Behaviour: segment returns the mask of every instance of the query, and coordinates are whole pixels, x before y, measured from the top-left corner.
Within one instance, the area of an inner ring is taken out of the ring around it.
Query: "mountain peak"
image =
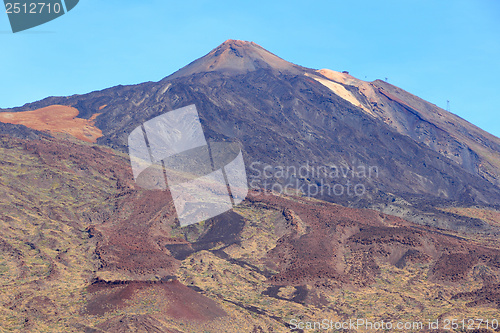
[[[234,46],[245,47],[256,46],[262,48],[262,47],[255,43],[251,41],[237,40],[232,39],[228,39],[216,48],[216,49],[227,46]]]
[[[273,54],[254,42],[229,39],[211,51],[206,55],[196,60],[169,76],[168,79],[184,76],[188,76],[196,73],[211,72],[221,72],[225,74],[241,74],[263,68],[268,69],[273,69],[281,72],[285,71],[298,74],[303,73],[305,69],[297,65],[291,63]]]

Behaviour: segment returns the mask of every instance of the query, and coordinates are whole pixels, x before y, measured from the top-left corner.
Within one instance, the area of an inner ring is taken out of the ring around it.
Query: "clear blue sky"
[[[383,79],[446,109],[446,100],[451,100],[451,111],[495,135],[500,137],[500,114],[498,105],[500,69],[500,0],[455,0],[337,1],[246,1],[88,0],[80,0],[79,5],[61,18],[25,32],[12,35],[6,14],[0,12],[0,108],[18,106],[49,96],[80,94],[120,84],[132,84],[148,81],[157,81],[206,53],[227,39],[240,39],[253,41],[287,60],[306,67],[349,71],[352,75],[365,80]]]

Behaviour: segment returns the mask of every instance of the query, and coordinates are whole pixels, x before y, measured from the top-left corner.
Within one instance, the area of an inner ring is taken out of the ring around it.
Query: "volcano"
[[[317,70],[296,65],[282,59],[253,42],[228,40],[207,54],[158,82],[149,82],[132,86],[118,86],[101,91],[67,97],[52,97],[2,112],[18,112],[16,124],[22,124],[22,114],[60,104],[78,110],[78,117],[91,123],[100,136],[86,138],[123,152],[127,152],[127,137],[134,128],[163,113],[193,104],[197,106],[208,141],[236,141],[242,145],[251,187],[279,191],[284,188],[296,190],[316,198],[360,208],[372,208],[408,219],[417,223],[451,229],[489,229],[488,225],[472,218],[445,213],[434,207],[456,205],[497,207],[500,203],[500,140],[462,119],[395,86],[379,80],[368,82],[357,79],[348,74],[325,69]],[[27,120],[24,125],[35,129],[56,128],[47,124],[39,125]],[[85,132],[83,128],[69,132]],[[303,177],[299,176],[297,170],[302,170]]]
[[[297,74],[302,74],[309,69],[292,64],[281,58],[266,50],[256,43],[238,40],[228,40],[219,46],[206,55],[196,60],[163,80],[170,80],[177,77],[188,76],[198,73],[217,72],[232,75],[243,74],[260,69],[264,69]]]
[[[287,62],[253,42],[228,40],[206,55],[159,81],[111,88],[82,95],[53,97],[0,112],[0,291],[0,325],[9,331],[113,332],[289,332],[301,322],[304,328],[325,317],[335,324],[362,317],[376,322],[436,320],[442,322],[459,318],[482,318],[493,326],[500,313],[500,186],[500,140],[466,121],[385,81],[362,81],[344,72],[304,67]],[[129,134],[160,115],[194,104],[200,116],[195,128],[202,127],[208,146],[215,142],[241,147],[249,186],[248,197],[226,212],[199,223],[181,227],[171,192],[162,188],[145,189],[136,184],[127,153]]]

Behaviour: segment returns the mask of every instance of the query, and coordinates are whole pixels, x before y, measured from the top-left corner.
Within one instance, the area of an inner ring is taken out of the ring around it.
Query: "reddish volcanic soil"
[[[416,226],[402,219],[370,210],[349,208],[317,201],[292,200],[270,195],[262,195],[248,199],[259,205],[265,204],[269,207],[283,210],[283,214],[292,226],[299,223],[294,220],[297,215],[306,225],[307,233],[301,235],[297,232],[288,233],[279,239],[276,247],[268,253],[269,257],[276,267],[279,273],[271,277],[269,282],[275,285],[291,285],[312,284],[318,287],[337,287],[347,284],[365,286],[373,282],[379,271],[376,261],[383,261],[400,268],[411,262],[431,263],[430,279],[437,282],[452,283],[461,283],[478,263],[487,266],[494,270],[500,267],[500,251],[482,246],[468,240],[448,234],[438,229]],[[350,253],[351,258],[347,263],[343,261],[344,253]],[[480,276],[487,283],[489,276]]]
[[[81,140],[89,142],[95,142],[102,134],[101,130],[94,126],[95,118],[100,114],[95,114],[89,119],[76,118],[80,112],[76,109],[68,106],[56,105],[46,107],[32,111],[18,112],[6,112],[0,113],[0,122],[14,124],[20,124],[36,130],[63,133],[69,134]]]
[[[174,223],[175,211],[170,193],[166,191],[137,191],[128,189],[118,195],[117,211],[121,212],[120,216],[114,216],[102,224],[93,226],[88,229],[90,235],[97,242],[96,253],[101,263],[100,271],[109,272],[119,272],[126,275],[130,279],[146,280],[156,276],[165,276],[174,275],[178,267],[178,261],[171,256],[165,245],[169,243],[183,241],[170,238],[169,227]]]
[[[84,312],[91,315],[102,315],[134,305],[134,302],[139,302],[146,294],[149,301],[157,300],[159,304],[158,307],[166,307],[164,314],[171,318],[177,319],[201,321],[212,320],[219,317],[226,316],[225,311],[220,308],[216,302],[190,289],[176,280],[172,281],[159,281],[155,282],[147,281],[118,281],[108,282],[101,280],[97,280],[86,289],[89,294],[89,299]]]

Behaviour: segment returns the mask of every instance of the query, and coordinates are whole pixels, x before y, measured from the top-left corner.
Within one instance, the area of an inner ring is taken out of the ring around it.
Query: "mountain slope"
[[[435,151],[463,166],[469,173],[479,175],[497,185],[500,173],[500,139],[484,131],[461,118],[384,81],[378,80],[370,83],[356,79],[348,74],[324,69],[317,72],[334,82],[356,88],[361,96],[359,103],[373,116],[381,120],[401,133],[410,137],[416,141],[423,143]]]
[[[119,86],[83,95],[50,98],[0,113],[0,170],[0,328],[7,331],[92,332],[291,332],[293,319],[312,322],[324,317],[339,322],[357,318],[390,322],[480,318],[496,321],[500,314],[500,212],[495,208],[500,202],[497,171],[498,139],[410,94],[381,81],[363,82],[343,73],[312,70],[288,63],[253,43],[229,40],[208,54],[161,81],[131,86]],[[246,200],[231,211],[194,225],[180,228],[170,191],[144,190],[135,185],[127,154],[127,137],[135,127],[156,116],[189,104],[196,104],[207,140],[241,142],[251,189]],[[348,194],[362,184],[362,195]],[[344,193],[327,192],[342,187]],[[297,186],[283,188],[289,181]],[[54,117],[53,110],[64,117]]]
[[[92,120],[103,135],[96,142],[123,151],[127,150],[127,136],[135,127],[160,114],[191,104],[196,104],[207,140],[239,141],[243,146],[247,170],[252,188],[282,189],[288,184],[307,195],[357,207],[370,207],[423,224],[462,230],[491,230],[490,226],[480,221],[435,209],[436,204],[445,207],[453,205],[483,205],[497,207],[500,203],[498,148],[499,140],[453,115],[393,86],[377,81],[370,83],[361,81],[344,74],[308,69],[287,62],[251,42],[228,40],[208,54],[159,82],[150,82],[132,86],[119,86],[92,93],[67,97],[52,97],[8,111],[15,112],[39,109],[52,105],[67,105],[77,109],[81,118]],[[292,170],[305,170],[304,178]],[[268,178],[263,170],[274,170]],[[356,185],[359,190],[358,196],[352,192]],[[280,169],[293,171],[277,173]]]
[[[176,223],[172,200],[168,192],[143,190],[135,187],[126,156],[101,146],[58,138],[23,140],[1,136],[0,151],[3,157],[0,167],[0,321],[2,329],[14,331],[95,332],[290,332],[290,321],[300,315],[309,322],[325,317],[339,322],[358,316],[374,320],[405,320],[418,321],[424,318],[498,318],[500,297],[497,291],[500,281],[498,235],[489,240],[485,234],[464,234],[419,226],[399,218],[372,210],[351,208],[298,196],[279,196],[269,192],[251,192],[247,200],[233,211],[196,225],[180,228]]]

